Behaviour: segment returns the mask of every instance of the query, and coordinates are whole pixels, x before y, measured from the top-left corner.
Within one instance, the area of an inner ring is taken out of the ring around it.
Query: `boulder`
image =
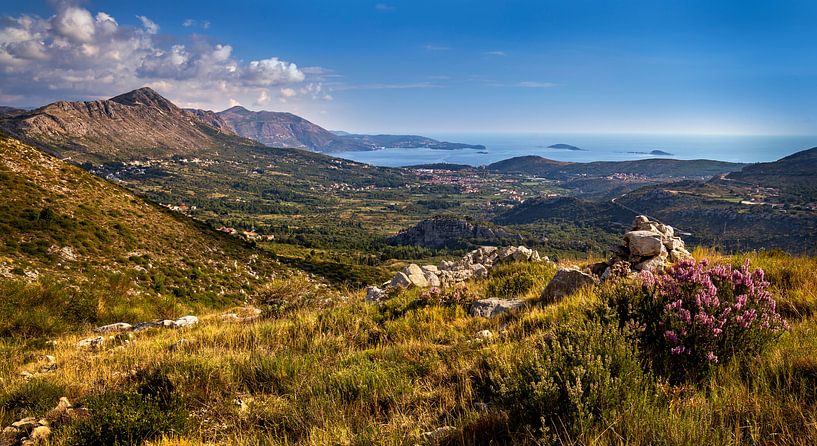
[[[632,268],[636,271],[662,272],[666,266],[665,258],[663,258],[660,256],[656,256],[643,261],[632,266]]]
[[[428,282],[422,269],[416,264],[411,264],[405,267],[401,271],[407,278],[411,284],[421,288],[424,288],[429,286]]]
[[[470,270],[472,271],[474,277],[478,279],[482,279],[487,278],[489,271],[484,265],[478,263],[470,266]]]
[[[436,274],[438,274],[440,271],[438,267],[434,265],[425,265],[420,268],[425,272],[428,273],[428,272]]]
[[[584,287],[594,285],[599,282],[597,278],[589,274],[587,274],[577,269],[560,268],[557,272],[553,279],[549,283],[541,295],[541,299],[547,303],[551,303],[557,301],[566,296],[571,294]]]
[[[650,257],[659,255],[662,251],[666,251],[663,245],[662,240],[660,235],[650,231],[639,230],[627,232],[624,237],[626,246],[627,246],[631,255],[641,257]]]
[[[489,298],[487,299],[482,299],[475,302],[470,307],[469,312],[472,316],[476,316],[490,318],[496,317],[506,312],[521,308],[525,305],[523,301],[518,299],[509,299]]]
[[[385,291],[378,287],[372,286],[366,287],[366,294],[365,301],[369,303],[377,303],[382,301],[386,299],[387,295]]]
[[[427,282],[429,287],[439,287],[443,284],[442,283],[439,277],[436,273],[429,271],[424,270],[424,276]]]
[[[77,345],[81,348],[94,349],[101,347],[104,343],[104,338],[100,336],[99,337],[87,338],[79,341]]]
[[[102,326],[98,327],[94,329],[95,332],[104,333],[111,333],[133,331],[133,326],[127,323],[121,322],[119,323],[115,323]]]
[[[409,279],[407,275],[402,272],[398,272],[393,278],[390,283],[390,286],[396,288],[401,287],[405,288],[409,287],[412,283]]]
[[[195,316],[191,315],[187,315],[180,318],[175,321],[176,328],[180,328],[191,327],[199,323],[199,319]]]

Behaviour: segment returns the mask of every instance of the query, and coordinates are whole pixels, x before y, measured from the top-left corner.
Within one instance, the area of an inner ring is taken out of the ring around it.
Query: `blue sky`
[[[105,97],[147,84],[181,105],[220,110],[238,102],[250,109],[292,111],[328,128],[370,132],[599,132],[711,134],[817,134],[817,33],[817,2],[811,1],[427,1],[138,1],[87,1],[78,3],[5,0],[0,13],[0,102],[13,105],[38,105],[52,100]]]

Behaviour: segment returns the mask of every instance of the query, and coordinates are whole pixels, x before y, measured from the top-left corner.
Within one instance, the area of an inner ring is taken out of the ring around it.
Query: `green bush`
[[[0,393],[0,415],[0,424],[6,426],[22,418],[30,416],[40,417],[46,412],[56,406],[60,397],[65,396],[65,390],[62,386],[40,379],[34,379],[9,388]]]
[[[486,286],[486,291],[488,295],[493,297],[512,298],[518,297],[527,293],[535,284],[535,280],[531,277],[524,273],[517,273],[502,277],[491,279]]]
[[[84,403],[91,413],[91,417],[70,426],[67,431],[68,443],[93,446],[100,445],[126,445],[137,444],[169,434],[183,434],[187,428],[187,411],[175,392],[173,384],[165,374],[158,370],[138,372],[135,378],[138,383],[136,390],[120,391],[109,391],[89,397]]]
[[[652,381],[643,369],[634,345],[625,333],[613,324],[587,319],[582,319],[558,328],[551,336],[546,336],[528,351],[518,353],[522,358],[519,363],[494,366],[491,375],[498,402],[511,413],[511,417],[521,430],[534,430],[545,437],[566,435],[570,438],[576,438],[599,424],[615,420],[618,414],[649,395]]]

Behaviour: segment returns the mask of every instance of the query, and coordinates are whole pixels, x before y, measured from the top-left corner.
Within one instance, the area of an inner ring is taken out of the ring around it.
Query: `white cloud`
[[[148,34],[157,34],[159,30],[159,25],[154,22],[145,16],[140,15],[136,17],[139,18]]]
[[[267,90],[262,90],[254,103],[255,106],[263,106],[269,103],[270,98]]]
[[[378,3],[374,6],[376,10],[382,12],[390,12],[395,10],[396,9],[394,6],[384,3]]]
[[[194,19],[188,18],[189,19],[185,19],[182,23],[182,26],[188,28],[197,26],[202,28],[203,29],[209,29],[211,22],[206,20],[202,21],[198,21]]]
[[[487,51],[483,54],[491,56],[498,56],[502,57],[507,56],[507,53],[503,51]]]
[[[230,100],[246,103],[261,102],[266,104],[277,97],[285,97],[291,89],[303,100],[326,100],[330,95],[320,83],[322,74],[309,74],[311,82],[307,82],[307,74],[294,63],[274,57],[245,61],[235,57],[233,46],[222,43],[212,43],[200,35],[177,37],[158,34],[160,26],[147,16],[137,16],[139,26],[123,24],[106,12],[92,12],[81,7],[69,6],[58,9],[53,16],[46,18],[28,15],[0,18],[0,97],[17,98],[12,105],[36,105],[59,99],[70,99],[107,97],[144,86],[151,86],[183,106],[222,107]],[[206,28],[210,23],[191,19],[190,25]],[[260,93],[269,89],[264,99]],[[314,67],[312,72],[324,72]]]
[[[541,82],[527,81],[518,82],[515,86],[519,87],[528,88],[549,88],[556,87],[557,84],[550,82]]]
[[[286,98],[290,98],[296,96],[297,94],[296,90],[295,90],[291,88],[281,88],[280,92],[282,96]]]
[[[75,6],[69,6],[61,11],[53,18],[52,23],[54,29],[59,36],[63,36],[78,42],[89,42],[94,38],[95,30],[95,23],[89,11]]]
[[[450,50],[450,47],[442,45],[438,45],[428,44],[423,47],[423,48],[428,51],[446,51]]]

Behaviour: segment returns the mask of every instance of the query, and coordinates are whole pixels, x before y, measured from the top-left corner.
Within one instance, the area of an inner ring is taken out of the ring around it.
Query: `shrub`
[[[477,296],[465,286],[456,286],[450,288],[444,289],[437,287],[433,287],[421,293],[419,297],[420,301],[425,304],[438,305],[467,305],[477,300]]]
[[[139,371],[135,377],[138,383],[136,391],[108,391],[92,396],[85,401],[85,405],[90,411],[91,417],[68,427],[69,444],[97,445],[123,445],[138,444],[168,434],[183,434],[187,427],[187,412],[176,394],[173,384],[161,370]]]
[[[486,291],[489,296],[508,298],[514,298],[526,294],[535,284],[535,280],[527,274],[521,273],[518,273],[490,280],[487,285]]]
[[[56,405],[60,397],[65,396],[65,390],[62,386],[40,379],[33,380],[24,382],[0,393],[0,414],[4,415],[0,418],[0,422],[5,426],[24,417],[33,416],[41,416]]]
[[[274,279],[259,289],[255,297],[255,301],[261,310],[263,316],[272,318],[279,317],[289,314],[299,309],[307,307],[315,303],[317,296],[315,285],[311,283],[305,278],[301,276],[293,276],[295,277]]]
[[[531,428],[545,436],[566,434],[574,439],[600,423],[616,419],[620,412],[647,398],[651,389],[651,380],[642,367],[635,347],[623,330],[613,324],[591,319],[581,319],[556,329],[552,336],[545,336],[531,351],[519,353],[523,358],[519,365],[494,367],[491,373],[499,403],[511,412],[511,418],[523,430]]]
[[[763,269],[749,270],[748,260],[738,269],[725,265],[710,266],[707,261],[684,260],[675,265],[666,275],[657,276],[645,271],[640,276],[640,283],[619,285],[605,293],[606,301],[617,310],[621,321],[638,329],[644,348],[650,350],[655,368],[675,380],[704,377],[717,364],[727,362],[737,354],[756,354],[789,327],[776,310],[776,304],[768,289],[769,283],[764,280]]]

